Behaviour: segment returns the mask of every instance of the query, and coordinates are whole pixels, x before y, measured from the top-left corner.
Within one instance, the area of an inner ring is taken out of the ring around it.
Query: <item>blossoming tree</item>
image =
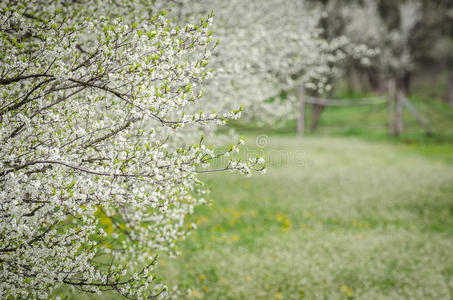
[[[200,0],[186,0],[172,13],[180,19],[185,20],[190,17],[214,11],[216,16],[214,31],[221,44],[213,53],[211,64],[215,69],[217,76],[205,82],[207,96],[205,100],[222,103],[227,109],[237,105],[238,101],[245,106],[245,120],[255,119],[262,123],[274,124],[279,120],[287,120],[296,116],[298,101],[295,96],[295,90],[301,87],[320,92],[330,88],[331,78],[339,74],[340,63],[349,57],[362,58],[367,48],[350,43],[348,39],[343,36],[326,39],[320,26],[323,15],[321,7],[315,6],[305,1],[293,0],[240,1]],[[289,96],[282,100],[281,94]],[[275,101],[268,101],[271,97]]]
[[[400,135],[403,130],[403,94],[409,91],[410,80],[411,74],[415,66],[416,39],[417,35],[417,28],[423,17],[422,2],[418,0],[407,1],[403,2],[391,2],[390,9],[393,13],[381,13],[379,9],[380,1],[374,0],[367,0],[360,4],[350,4],[342,10],[342,14],[346,21],[345,34],[355,41],[364,43],[373,47],[379,47],[380,52],[373,64],[371,70],[378,83],[382,81],[389,82],[390,91],[389,114],[389,121],[390,129],[394,135]],[[395,89],[401,94],[397,98],[395,107],[394,99],[396,94]]]
[[[203,191],[197,176],[210,162],[236,150],[241,141],[220,154],[202,142],[190,143],[181,138],[181,132],[192,126],[203,126],[211,122],[221,124],[240,115],[240,109],[222,113],[194,113],[192,108],[202,96],[201,84],[211,76],[207,63],[215,44],[211,39],[211,16],[184,26],[174,26],[162,15],[157,15],[153,1],[3,1],[0,5],[0,95],[0,266],[0,294],[1,298],[50,297],[53,289],[61,285],[71,286],[85,292],[96,293],[111,290],[129,298],[144,298],[162,293],[165,288],[157,282],[153,270],[158,252],[172,251],[175,241],[187,231],[182,219],[202,200]],[[235,170],[248,174],[260,168],[261,159],[257,158],[246,162],[230,161],[220,170]]]

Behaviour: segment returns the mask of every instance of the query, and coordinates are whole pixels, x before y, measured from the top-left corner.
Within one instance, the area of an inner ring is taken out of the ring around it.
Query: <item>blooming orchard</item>
[[[263,160],[259,157],[244,161],[230,159],[218,169],[208,170],[210,163],[238,150],[242,139],[223,152],[215,151],[204,140],[200,133],[213,133],[216,127],[241,116],[243,103],[249,115],[272,123],[278,118],[290,116],[294,103],[290,101],[265,102],[300,85],[319,91],[328,88],[330,78],[337,73],[337,64],[348,56],[361,57],[365,48],[353,47],[345,37],[324,39],[319,25],[322,12],[299,0],[232,0],[149,0],[11,1],[0,3],[0,95],[0,188],[0,295],[4,298],[48,298],[56,287],[63,285],[94,293],[112,290],[128,298],[141,298],[162,294],[165,289],[153,273],[158,252],[173,252],[176,240],[185,236],[188,228],[183,217],[203,201],[204,190],[197,173],[222,170],[238,171],[247,175],[262,168]],[[212,10],[217,15],[214,24]]]
[[[210,122],[221,124],[240,115],[242,109],[221,113],[194,113],[190,107],[202,97],[201,83],[211,77],[207,62],[215,45],[211,38],[211,15],[184,26],[172,26],[164,16],[153,11],[152,1],[61,1],[6,1],[1,2],[0,101],[0,252],[0,294],[2,298],[48,297],[54,288],[63,284],[88,292],[115,291],[129,298],[141,298],[162,293],[164,287],[154,282],[156,276],[152,273],[158,251],[172,251],[176,239],[184,235],[183,217],[204,199],[196,196],[203,193],[196,175],[213,160],[236,150],[241,141],[222,153],[217,153],[201,139],[196,143],[181,142],[180,134],[192,126],[202,126]],[[257,158],[247,162],[230,161],[222,170],[237,170],[245,174],[261,168],[262,159]]]
[[[414,68],[414,59],[410,49],[411,37],[416,26],[422,17],[422,3],[416,0],[401,2],[396,6],[397,10],[398,22],[391,27],[383,18],[378,9],[378,1],[374,0],[367,0],[360,4],[350,4],[346,6],[341,10],[341,14],[344,19],[346,24],[344,30],[345,35],[355,42],[362,43],[380,49],[379,55],[377,55],[374,65],[379,71],[387,76],[400,76]]]
[[[348,59],[363,59],[374,55],[374,51],[363,45],[351,43],[345,36],[337,36],[327,39],[324,35],[324,29],[319,26],[324,16],[321,7],[298,0],[253,0],[247,1],[235,0],[231,1],[209,0],[188,0],[175,15],[180,16],[192,16],[214,11],[216,16],[214,31],[221,43],[213,52],[211,63],[215,68],[216,76],[205,82],[207,100],[217,102],[230,109],[239,103],[244,105],[246,120],[254,119],[262,123],[274,124],[280,119],[286,120],[294,116],[296,100],[293,94],[295,88],[301,86],[316,92],[322,92],[330,89],[331,80],[340,74],[342,63]],[[281,98],[282,93],[290,97],[286,99]],[[275,101],[268,101],[271,97]]]

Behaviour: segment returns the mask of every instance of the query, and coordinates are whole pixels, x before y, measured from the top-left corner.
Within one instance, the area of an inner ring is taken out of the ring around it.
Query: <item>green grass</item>
[[[424,156],[453,163],[453,107],[438,99],[430,98],[423,94],[418,93],[410,97],[410,100],[430,126],[434,133],[434,136],[427,136],[423,129],[408,111],[404,111],[404,133],[398,138],[389,135],[387,127],[387,104],[382,104],[370,106],[340,107],[327,107],[322,114],[318,128],[316,132],[306,132],[307,137],[350,137],[359,138],[366,141],[391,143],[407,151],[424,155]],[[296,121],[292,120],[280,127],[259,127],[238,122],[232,124],[232,127],[243,133],[253,134],[257,133],[272,134],[283,136],[295,136]],[[364,94],[349,95],[344,94],[335,96],[335,98],[353,98],[368,97]],[[306,111],[306,128],[311,121],[311,106],[308,105]]]
[[[158,272],[167,278],[171,286],[189,287],[193,290],[188,298],[201,299],[451,299],[453,292],[453,191],[453,166],[449,160],[450,153],[445,144],[440,146],[440,154],[432,153],[429,147],[437,148],[436,144],[428,144],[426,149],[385,141],[365,141],[353,138],[310,137],[300,140],[291,137],[271,136],[271,144],[263,149],[254,147],[254,136],[249,136],[247,154],[264,153],[269,159],[268,173],[247,178],[238,175],[222,173],[203,177],[211,189],[212,206],[202,207],[187,221],[198,223],[198,229],[178,245],[181,255],[175,259],[161,258]]]
[[[256,175],[250,178],[228,173],[210,174],[202,178],[211,189],[212,206],[199,207],[187,221],[196,223],[198,227],[187,239],[177,244],[181,255],[175,259],[161,256],[158,272],[172,286],[178,286],[180,290],[191,289],[188,299],[451,299],[453,295],[453,194],[453,108],[440,101],[426,99],[416,95],[410,100],[430,123],[435,133],[432,137],[426,136],[421,128],[409,114],[405,114],[405,132],[399,139],[389,136],[386,129],[386,105],[370,107],[330,107],[323,113],[318,132],[308,133],[302,141],[295,138],[295,122],[291,121],[279,128],[256,128],[249,124],[233,123],[232,127],[249,139],[242,155],[253,157],[258,153],[264,154],[268,163],[267,175]],[[256,135],[270,135],[270,145],[264,148],[254,147]],[[113,295],[109,294],[102,299],[108,299]]]

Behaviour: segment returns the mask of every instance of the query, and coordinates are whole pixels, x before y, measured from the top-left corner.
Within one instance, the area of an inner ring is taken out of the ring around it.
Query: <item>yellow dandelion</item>
[[[202,296],[202,294],[196,290],[192,290],[191,293],[191,295],[197,298],[201,298]]]
[[[286,219],[286,215],[282,213],[278,212],[280,213],[277,213],[277,220],[281,222],[282,221]]]
[[[288,219],[286,219],[283,224],[283,230],[285,231],[289,231],[291,227],[291,221]]]
[[[349,297],[352,297],[353,295],[353,291],[347,286],[346,285],[342,285],[341,287],[341,291]]]

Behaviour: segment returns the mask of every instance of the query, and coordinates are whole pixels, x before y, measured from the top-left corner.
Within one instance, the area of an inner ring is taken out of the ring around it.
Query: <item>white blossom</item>
[[[193,211],[193,207],[205,202],[203,187],[197,176],[211,162],[236,149],[219,152],[204,144],[202,139],[191,143],[187,131],[199,135],[199,129],[211,123],[224,124],[227,120],[239,118],[242,108],[215,113],[199,111],[203,83],[211,77],[208,61],[215,44],[211,37],[212,16],[208,13],[200,20],[176,26],[167,19],[154,1],[3,1],[0,5],[0,95],[0,258],[2,269],[0,273],[0,298],[49,298],[54,289],[63,284],[94,293],[113,290],[129,298],[144,298],[165,292],[165,288],[153,274],[158,252],[174,252],[174,242],[184,236],[188,228],[184,223],[184,216]],[[260,167],[256,158],[253,162],[227,165],[223,170],[235,170],[248,175]]]

